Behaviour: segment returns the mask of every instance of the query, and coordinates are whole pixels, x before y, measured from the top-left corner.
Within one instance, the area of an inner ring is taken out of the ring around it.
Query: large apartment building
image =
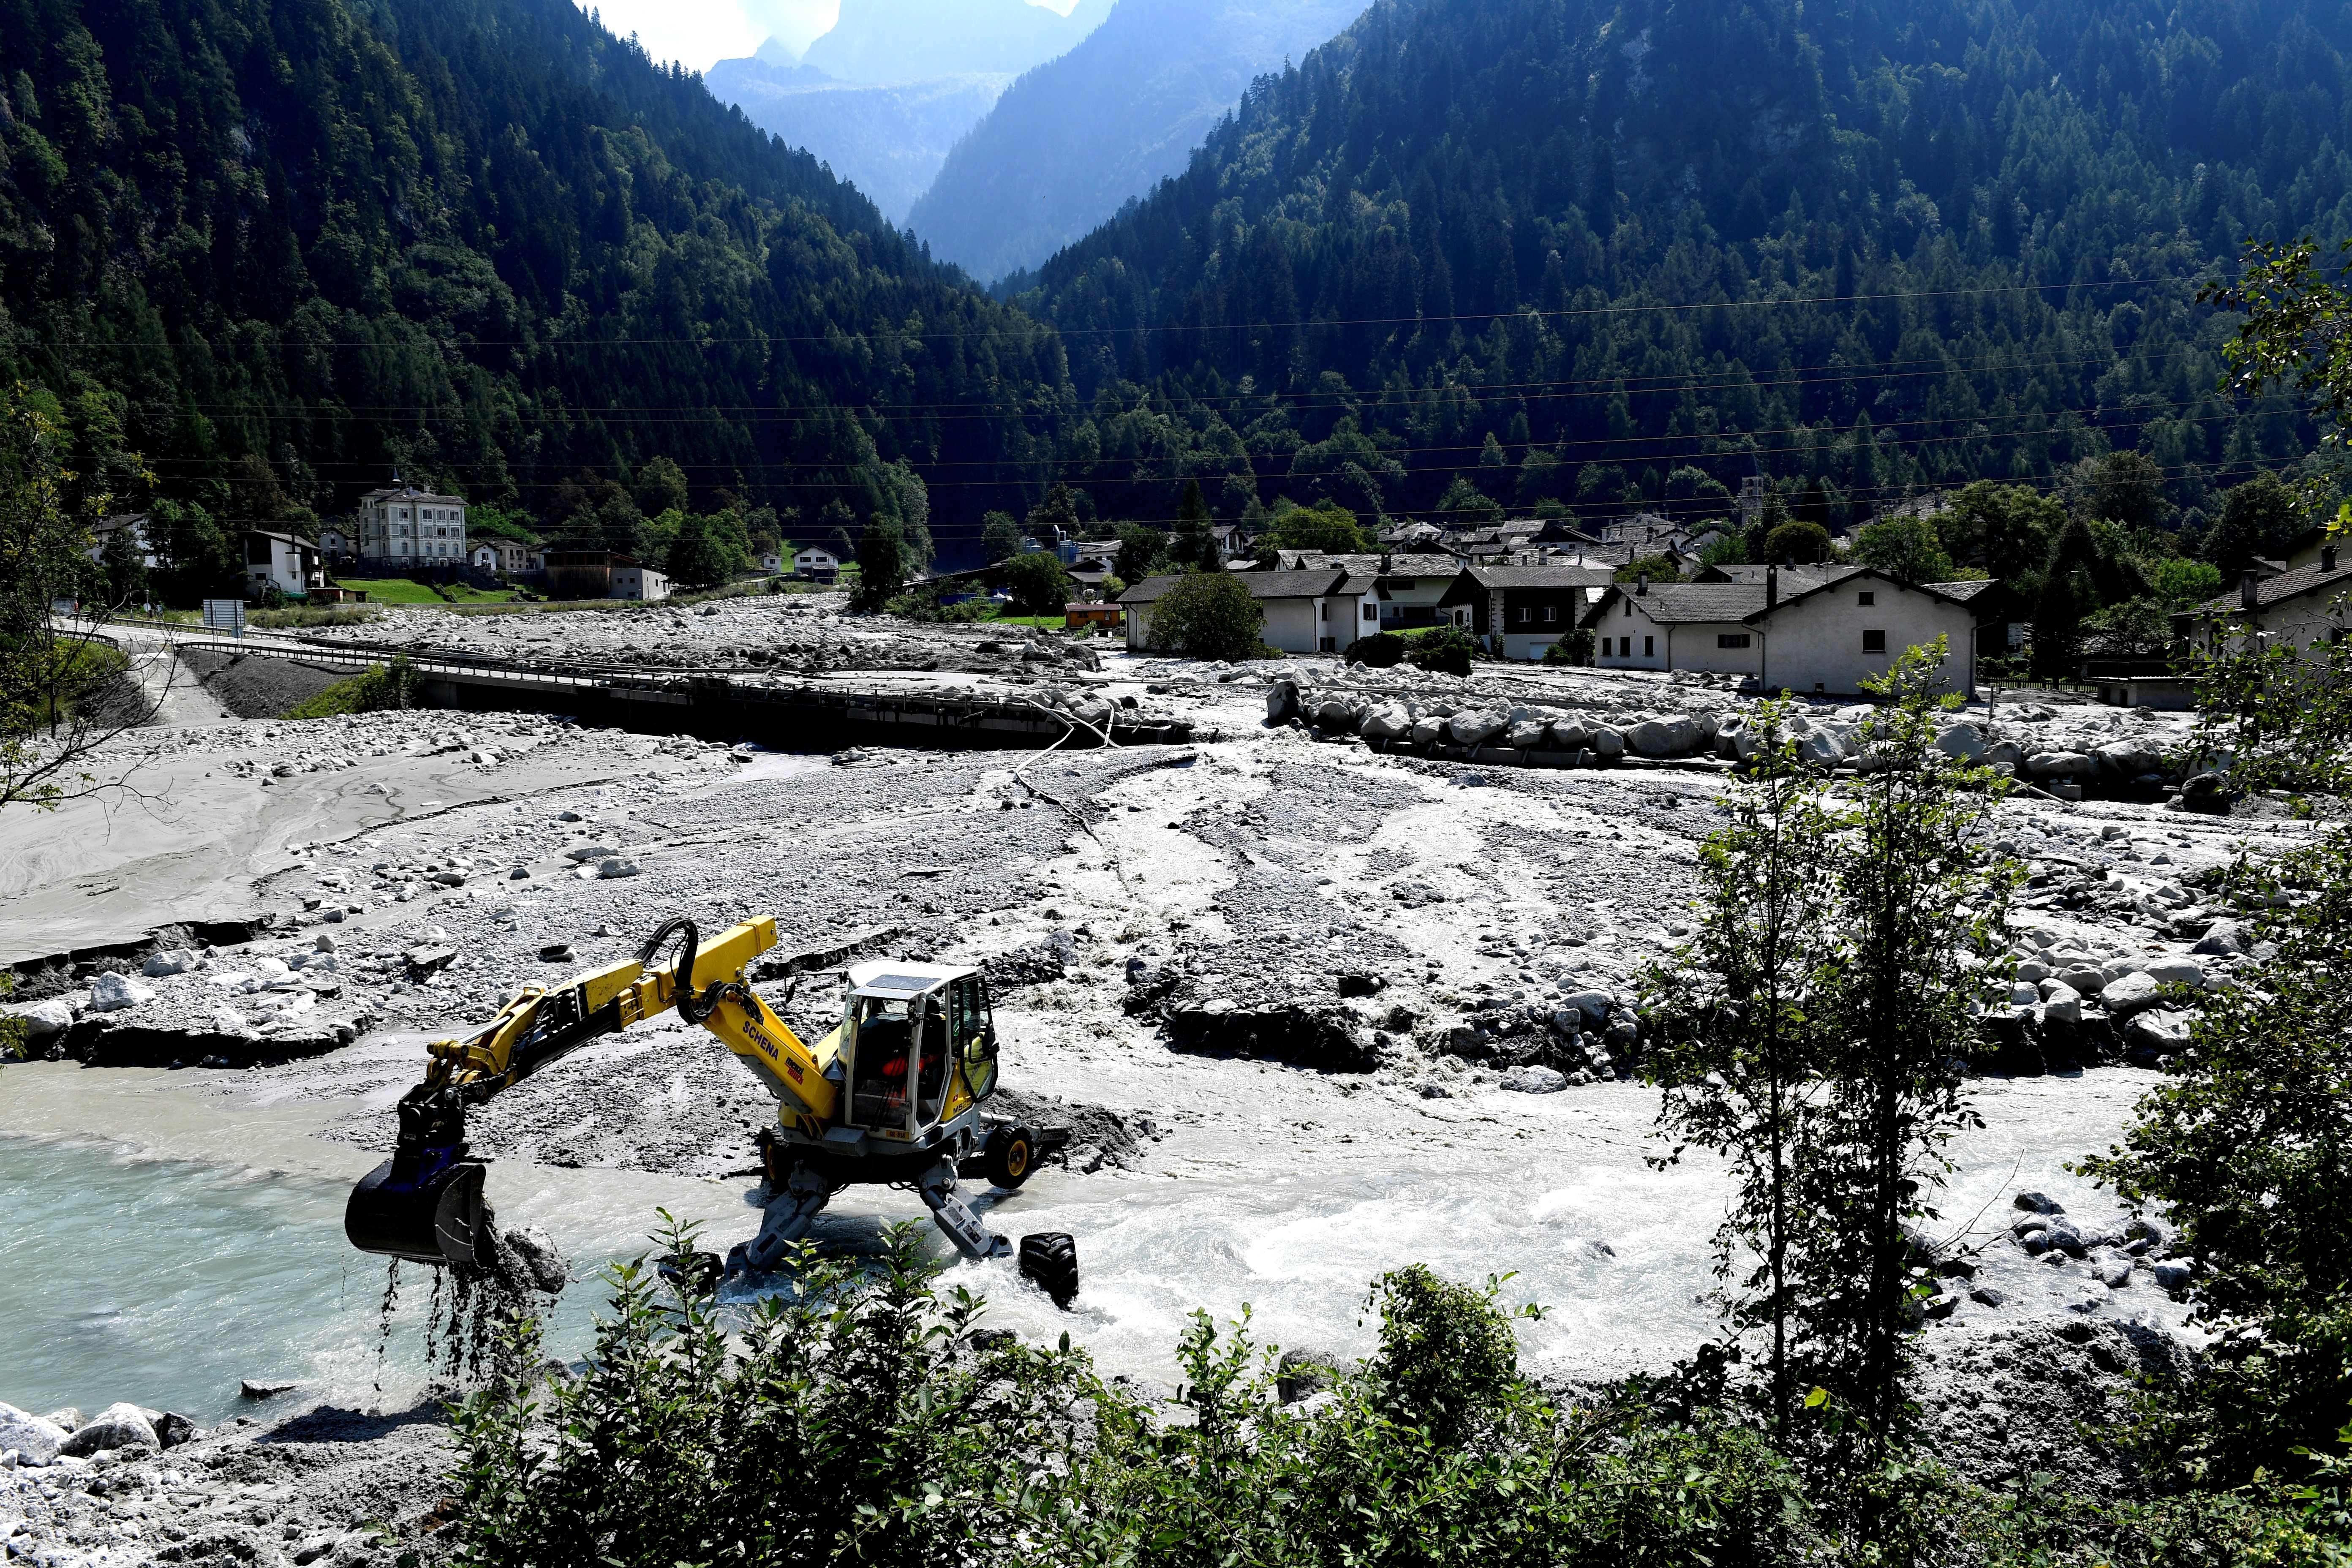
[[[467,563],[466,503],[459,498],[431,493],[409,485],[375,489],[361,498],[356,516],[358,555],[363,561],[394,567],[461,567]]]

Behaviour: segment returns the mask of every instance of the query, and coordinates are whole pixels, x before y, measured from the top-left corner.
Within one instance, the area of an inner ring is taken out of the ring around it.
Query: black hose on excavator
[[[684,932],[674,971],[677,980],[675,1006],[684,1021],[699,1026],[714,1012],[726,988],[717,982],[698,995],[693,989],[693,975],[698,950],[698,930],[693,920],[680,916],[666,922],[639,948],[637,962],[649,966],[671,936],[680,931]]]

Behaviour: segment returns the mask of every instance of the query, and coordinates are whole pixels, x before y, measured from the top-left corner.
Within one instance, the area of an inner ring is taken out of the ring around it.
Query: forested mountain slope
[[[985,279],[1036,265],[1185,166],[1191,153],[1234,107],[1254,77],[1301,57],[1356,19],[1365,0],[1120,0],[1099,28],[1066,54],[1023,75],[952,152],[908,221],[936,252]]]
[[[91,465],[110,464],[140,500],[121,451],[142,453],[159,490],[247,516],[341,506],[391,470],[544,511],[557,486],[585,469],[621,478],[657,456],[679,464],[702,505],[722,489],[812,513],[838,499],[861,516],[922,503],[897,458],[952,481],[944,508],[1014,503],[1042,467],[1040,405],[1051,407],[1066,380],[1053,334],[930,264],[858,195],[711,99],[691,75],[658,68],[559,0],[0,0],[0,374],[47,385],[67,404]]]
[[[1398,516],[1473,505],[1475,492],[1518,507],[1554,498],[1598,512],[1677,500],[1720,513],[1720,486],[1761,470],[1844,519],[1910,488],[1987,476],[2032,478],[2112,447],[2138,447],[2163,465],[2183,506],[2224,477],[2302,452],[2307,433],[2277,406],[2242,412],[2215,395],[2222,323],[2193,301],[2198,280],[2229,268],[2244,237],[2315,231],[2332,243],[2352,220],[2345,8],[2305,0],[1873,0],[1807,7],[1780,0],[1384,0],[1345,35],[1253,90],[1181,175],[1012,288],[1063,332],[1090,416],[1068,442],[1066,471],[1107,511],[1171,516],[1172,471],[1194,473],[1223,514],[1278,491]]]

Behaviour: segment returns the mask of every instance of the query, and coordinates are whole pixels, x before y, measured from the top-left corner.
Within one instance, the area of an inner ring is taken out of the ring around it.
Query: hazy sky
[[[583,8],[598,12],[606,29],[624,37],[635,32],[656,60],[677,60],[696,70],[705,70],[719,59],[750,55],[772,35],[801,51],[835,24],[841,0],[583,0]],[[1076,0],[1030,0],[1066,16]]]

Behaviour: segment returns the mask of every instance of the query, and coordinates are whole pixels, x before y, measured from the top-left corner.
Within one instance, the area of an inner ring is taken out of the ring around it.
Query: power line
[[[1378,325],[1439,325],[1469,322],[1506,323],[1533,320],[1570,320],[1640,314],[1684,314],[1710,310],[1775,309],[2131,288],[2188,281],[2169,276],[1954,289],[1664,303],[1643,303],[1409,316],[1298,319],[1294,321],[1146,324],[1093,327],[1067,326],[1015,310],[1023,321],[1058,335],[1126,335],[1165,332],[1264,331]],[[1017,335],[1017,330],[896,332],[887,330],[812,333],[699,334],[681,337],[610,337],[466,338],[463,344],[431,338],[437,347],[582,349],[627,346],[701,348],[745,344],[830,343],[869,339],[926,342]],[[21,344],[61,353],[142,350],[213,353],[247,349],[273,353],[289,349],[403,347],[397,339],[333,340],[305,338],[294,341],[180,342],[169,339],[69,340],[19,339]]]

